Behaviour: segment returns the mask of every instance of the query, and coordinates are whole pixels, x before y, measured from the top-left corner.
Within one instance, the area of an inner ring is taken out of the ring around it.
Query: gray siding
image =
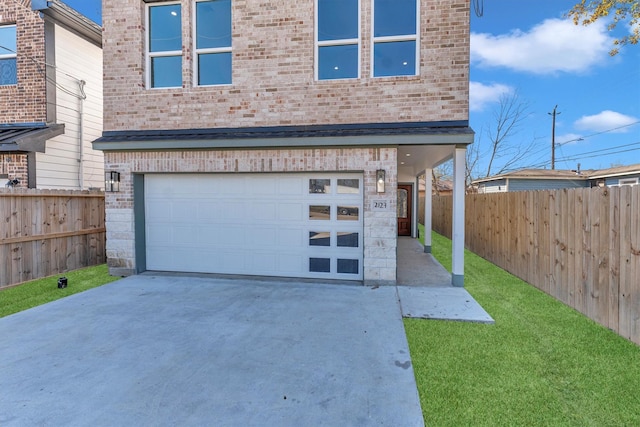
[[[607,186],[618,185],[620,179],[627,179],[640,178],[640,173],[638,174],[633,174],[621,176],[611,177],[605,178],[605,182]]]
[[[584,180],[569,180],[547,179],[515,179],[511,178],[509,181],[509,191],[522,191],[543,190],[562,189],[581,188],[589,186],[588,181]]]

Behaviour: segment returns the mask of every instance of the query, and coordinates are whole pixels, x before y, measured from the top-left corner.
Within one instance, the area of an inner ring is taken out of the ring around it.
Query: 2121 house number
[[[389,201],[387,200],[379,200],[377,201],[372,201],[371,207],[373,211],[382,211],[387,210],[389,205]]]

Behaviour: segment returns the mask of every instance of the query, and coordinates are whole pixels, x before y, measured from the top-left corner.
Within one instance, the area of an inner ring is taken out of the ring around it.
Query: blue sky
[[[640,164],[640,45],[623,48],[616,57],[609,56],[612,38],[629,31],[621,25],[612,33],[608,32],[604,21],[585,27],[575,25],[562,16],[579,0],[484,0],[484,16],[478,17],[472,12],[471,26],[470,123],[476,133],[476,143],[481,155],[476,176],[486,174],[486,154],[490,144],[486,133],[498,123],[493,117],[500,105],[500,97],[516,93],[519,102],[526,107],[526,115],[508,143],[512,150],[526,149],[526,155],[511,168],[533,167],[550,168],[552,119],[549,114],[557,104],[556,133],[556,169],[575,169],[580,162],[582,169],[599,169],[619,165]],[[64,0],[67,4],[100,23],[100,0]],[[502,168],[509,155],[497,160],[492,170],[493,174]]]

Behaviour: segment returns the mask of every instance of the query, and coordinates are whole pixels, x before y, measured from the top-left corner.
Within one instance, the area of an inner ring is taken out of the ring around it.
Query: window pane
[[[338,206],[337,210],[338,214],[338,220],[358,221],[359,217],[359,208],[355,206]]]
[[[359,179],[338,179],[337,193],[342,194],[359,194]]]
[[[402,42],[376,43],[374,49],[374,77],[391,76],[416,75],[416,68],[415,55],[416,41],[404,41]]]
[[[330,258],[309,258],[309,272],[323,272],[330,273]]]
[[[149,36],[149,49],[151,52],[172,51],[180,51],[182,48],[181,23],[181,9],[179,4],[172,5],[154,6],[149,8],[149,19],[150,23]]]
[[[318,41],[353,39],[358,38],[358,0],[318,0]]]
[[[196,12],[197,26],[196,45],[197,49],[208,48],[227,47],[231,47],[231,0],[214,0],[212,1],[200,2],[196,3]]]
[[[309,220],[330,220],[330,206],[309,206]]]
[[[330,246],[330,232],[319,232],[309,231],[309,246]]]
[[[337,272],[339,273],[354,274],[358,274],[359,261],[356,259],[337,259]]]
[[[337,247],[352,247],[356,248],[359,247],[359,233],[353,232],[338,232],[337,237]]]
[[[397,218],[408,218],[408,191],[404,189],[398,189],[397,212]]]
[[[0,59],[0,85],[13,85],[17,84],[17,78],[16,59]]]
[[[151,86],[155,88],[166,87],[182,87],[182,56],[170,56],[168,57],[156,57],[151,59]]]
[[[417,11],[416,0],[375,0],[375,14],[374,18],[375,22],[374,37],[416,34],[416,13]]]
[[[16,35],[16,26],[12,25],[10,26],[0,26],[0,55],[15,55],[17,50]]]
[[[207,54],[200,54],[198,64],[199,64],[198,73],[199,78],[198,85],[207,85],[232,84],[232,55],[229,51],[225,53]]]
[[[309,179],[309,193],[330,193],[331,189],[330,188],[330,179]]]
[[[319,47],[318,69],[318,77],[320,80],[331,79],[354,78],[358,78],[358,45],[353,45],[331,46]]]

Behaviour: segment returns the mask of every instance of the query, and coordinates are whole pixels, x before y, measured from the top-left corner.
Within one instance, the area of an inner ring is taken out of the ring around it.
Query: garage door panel
[[[145,176],[145,209],[147,257],[147,269],[154,270],[302,277],[320,277],[358,280],[362,278],[363,201],[362,188],[362,174],[316,174],[173,174],[153,174]],[[323,259],[318,265],[329,272],[311,271],[311,258]],[[310,219],[310,206],[321,206],[323,210],[314,220]],[[339,212],[339,207],[349,209]],[[312,185],[312,181],[318,184],[317,188]]]
[[[278,206],[278,219],[282,221],[301,221],[303,218],[304,205],[301,203],[283,203]]]
[[[279,185],[278,190],[278,195],[285,195],[298,196],[302,195],[303,183],[303,177],[285,177],[278,180]]]

